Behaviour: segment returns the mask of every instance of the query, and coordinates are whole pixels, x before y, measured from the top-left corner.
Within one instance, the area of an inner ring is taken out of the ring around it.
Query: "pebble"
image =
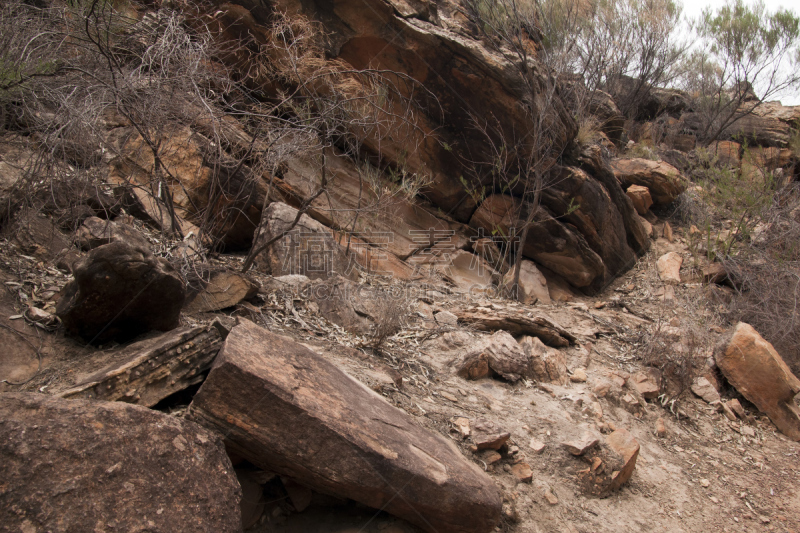
[[[570,377],[570,381],[577,383],[582,383],[586,382],[588,378],[586,372],[583,368],[577,368]]]
[[[454,395],[449,393],[450,392],[443,391],[439,393],[441,396],[450,401],[455,403],[459,401],[458,400]]]
[[[664,438],[667,432],[665,424],[663,418],[659,417],[656,422],[655,429],[655,434],[660,438]]]
[[[539,454],[543,452],[546,446],[545,443],[542,442],[534,438],[530,442],[530,448],[535,452],[533,453]]]

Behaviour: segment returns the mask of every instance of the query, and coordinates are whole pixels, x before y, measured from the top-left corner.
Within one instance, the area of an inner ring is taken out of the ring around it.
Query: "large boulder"
[[[650,248],[650,240],[640,218],[638,217],[632,202],[621,187],[610,164],[601,147],[597,145],[593,145],[584,148],[577,157],[580,167],[602,184],[622,217],[625,229],[628,244],[637,255],[641,255]]]
[[[0,393],[0,462],[1,492],[0,521],[6,531],[140,531],[171,533],[177,530],[216,533],[241,531],[240,488],[220,438],[214,433],[191,422],[142,407],[119,402],[69,400],[31,393]]]
[[[615,175],[625,190],[632,185],[640,185],[648,188],[655,204],[668,204],[675,200],[680,194],[686,190],[688,183],[686,179],[681,175],[680,171],[668,163],[638,158],[632,159],[615,159],[611,163]]]
[[[628,242],[625,222],[615,201],[604,185],[582,169],[571,167],[563,167],[554,171],[542,192],[542,202],[560,222],[575,228],[591,248],[602,260],[605,271],[605,279],[597,280],[603,284],[635,265],[636,253]]]
[[[429,531],[470,532],[490,532],[498,524],[501,512],[500,494],[493,481],[473,463],[465,459],[450,440],[421,428],[407,415],[312,351],[288,339],[269,332],[243,319],[230,333],[209,375],[190,405],[188,418],[225,433],[228,448],[260,468],[283,475],[317,491],[351,499],[401,517]]]
[[[258,269],[276,277],[286,275],[304,275],[311,279],[327,279],[337,274],[353,279],[358,279],[358,271],[354,261],[349,261],[344,250],[333,237],[331,230],[304,214],[300,216],[296,225],[292,226],[298,214],[298,210],[280,202],[273,202],[266,208],[261,229],[257,239],[253,246],[259,249],[276,237],[288,232],[259,253],[254,263]]]
[[[148,250],[132,247],[123,242],[113,242],[94,249],[73,265],[74,280],[70,281],[64,288],[56,310],[67,331],[91,343],[101,344],[113,340],[124,341],[151,330],[168,331],[178,326],[180,313],[185,297],[185,284],[166,259],[154,257]]]
[[[524,256],[533,260],[560,275],[575,287],[593,290],[605,280],[606,272],[602,258],[594,251],[583,236],[558,220],[543,206],[539,206],[529,227],[526,239],[522,246],[522,252]],[[525,225],[526,213],[520,208],[516,199],[507,195],[491,195],[484,200],[470,221],[470,225],[489,234],[509,235],[510,229],[515,227],[519,232]]]
[[[767,414],[780,431],[796,441],[800,441],[800,410],[794,400],[795,396],[800,392],[800,381],[791,371],[771,344],[761,337],[753,327],[740,321],[731,332],[722,338],[715,348],[714,355],[717,365],[732,386],[762,411]]]

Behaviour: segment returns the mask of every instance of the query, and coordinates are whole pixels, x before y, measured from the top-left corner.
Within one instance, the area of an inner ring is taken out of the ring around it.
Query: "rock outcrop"
[[[73,267],[74,279],[64,287],[56,311],[68,332],[78,336],[91,343],[101,344],[113,340],[126,340],[151,330],[168,331],[178,326],[180,313],[185,297],[185,284],[166,259],[154,257],[149,251],[134,248],[123,242],[113,242],[95,249],[75,263]]]
[[[178,530],[214,533],[241,532],[240,488],[220,438],[213,433],[191,422],[144,408],[120,402],[69,400],[33,393],[0,393],[0,446],[3,504],[0,508],[0,521],[8,531],[142,531],[168,533]]]
[[[633,159],[616,159],[611,162],[616,177],[625,189],[633,185],[639,185],[648,188],[653,201],[657,204],[668,204],[675,200],[687,187],[687,180],[683,177],[678,169],[667,163],[645,159],[637,158]]]
[[[279,473],[315,490],[352,499],[399,516],[429,531],[491,532],[500,520],[501,500],[496,486],[481,470],[464,458],[451,442],[417,426],[410,417],[309,349],[243,320],[231,331],[209,375],[190,406],[190,419],[223,432],[229,449],[263,469]]]
[[[754,328],[746,323],[739,322],[734,329],[719,342],[715,349],[714,355],[717,365],[732,386],[762,411],[767,414],[780,431],[792,439],[800,441],[800,409],[793,400],[800,391],[800,381],[791,371],[771,344],[762,338]]]

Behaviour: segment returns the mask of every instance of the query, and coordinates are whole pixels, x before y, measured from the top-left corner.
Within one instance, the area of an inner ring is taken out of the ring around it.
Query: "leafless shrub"
[[[374,323],[369,340],[369,347],[377,352],[381,351],[387,340],[407,326],[414,308],[414,301],[403,291],[396,291],[387,290],[375,293],[373,302],[371,304],[371,313]]]

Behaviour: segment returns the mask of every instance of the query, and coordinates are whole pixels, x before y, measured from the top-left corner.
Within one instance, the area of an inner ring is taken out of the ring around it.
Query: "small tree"
[[[700,118],[699,138],[707,143],[715,140],[738,121],[751,113],[763,102],[786,90],[800,87],[800,17],[785,8],[770,13],[761,0],[747,6],[742,0],[730,0],[715,12],[706,9],[696,25],[701,48],[693,52],[687,61],[683,83],[694,99],[694,108]]]

